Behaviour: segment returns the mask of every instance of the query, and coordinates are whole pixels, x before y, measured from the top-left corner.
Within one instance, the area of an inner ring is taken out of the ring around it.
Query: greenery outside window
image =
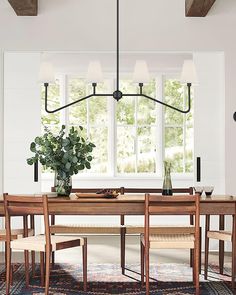
[[[111,97],[96,97],[88,99],[62,111],[54,114],[47,114],[44,110],[44,101],[42,96],[42,128],[45,124],[53,131],[59,130],[61,125],[65,124],[67,128],[83,126],[85,134],[96,146],[93,155],[92,169],[80,172],[85,175],[120,177],[133,177],[145,176],[162,177],[162,166],[163,160],[167,159],[172,162],[173,172],[181,176],[186,175],[192,175],[193,171],[193,110],[186,115],[179,113],[145,98],[135,97],[124,97],[118,103]],[[68,75],[59,75],[55,85],[50,86],[49,99],[49,107],[54,108],[64,103],[68,103],[92,91],[83,77]],[[163,97],[166,102],[180,108],[185,108],[186,98],[186,88],[180,84],[176,75],[159,75],[148,84],[144,86],[144,93],[159,99]],[[111,93],[115,85],[115,79],[108,79],[98,85],[98,93]],[[121,79],[121,91],[128,93],[138,92],[137,86],[127,79]]]

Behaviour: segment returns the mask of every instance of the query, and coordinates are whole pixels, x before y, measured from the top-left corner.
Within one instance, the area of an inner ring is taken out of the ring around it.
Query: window
[[[79,173],[88,174],[119,176],[128,176],[149,175],[162,176],[162,163],[165,158],[172,162],[172,171],[181,175],[193,173],[193,111],[185,115],[175,111],[142,97],[124,97],[118,103],[111,97],[92,97],[58,113],[48,115],[44,110],[44,99],[42,94],[42,124],[56,132],[63,123],[68,127],[73,127],[83,126],[85,136],[95,143],[94,156],[91,169],[82,171]],[[49,107],[54,108],[60,105],[74,101],[87,94],[91,93],[91,88],[84,79],[78,76],[60,75],[57,80],[56,84],[49,87]],[[177,78],[164,75],[159,75],[144,87],[144,93],[160,100],[163,96],[165,102],[180,108],[186,108],[186,87],[181,85]],[[97,86],[98,93],[110,93],[114,90],[115,79],[108,79]],[[121,79],[121,90],[126,93],[133,93],[138,92],[137,86],[127,79]]]
[[[172,161],[172,170],[177,173],[188,173],[193,172],[193,113],[192,108],[189,113],[185,115],[175,111],[169,108],[165,108],[164,128],[165,150],[165,159]],[[187,99],[186,87],[180,84],[180,82],[175,79],[164,78],[164,92],[165,102],[169,104],[177,106],[179,108],[186,109],[186,97]]]
[[[141,97],[125,97],[119,101],[116,106],[116,131],[117,151],[116,155],[117,165],[117,174],[134,173],[155,173],[159,170],[157,158],[156,159],[157,151],[158,121],[157,110],[157,106],[155,102]],[[121,91],[128,93],[138,93],[138,89],[130,80],[123,80],[121,83]],[[152,80],[150,84],[144,89],[144,92],[155,97],[156,95],[156,85],[155,80]]]

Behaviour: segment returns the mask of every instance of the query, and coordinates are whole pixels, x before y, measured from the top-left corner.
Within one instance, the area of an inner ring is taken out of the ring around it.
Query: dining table
[[[79,198],[76,194],[72,194],[68,197],[55,197],[48,193],[48,207],[49,213],[52,217],[51,224],[55,224],[55,216],[60,215],[73,215],[77,216],[88,215],[101,215],[126,216],[144,215],[145,211],[145,194],[133,194],[118,195],[116,198],[104,198],[98,197],[94,198]],[[236,196],[228,195],[217,195],[205,196],[206,195],[200,197],[200,215],[219,215],[219,230],[224,230],[225,226],[225,215],[229,215],[236,216]],[[3,197],[0,196],[0,216],[4,216],[4,206]],[[219,241],[219,249],[220,257],[223,257],[224,251],[223,241]],[[174,207],[179,205],[174,201],[170,203]],[[40,194],[32,194],[28,196],[38,196]],[[193,218],[190,218],[190,224],[193,224]],[[27,196],[21,194],[18,196]],[[178,215],[174,209],[175,215]],[[160,215],[164,214],[158,213]],[[44,193],[45,196],[47,193]]]
[[[145,194],[135,194],[119,195],[115,198],[78,198],[75,194],[71,194],[70,197],[49,197],[48,202],[49,214],[54,215],[144,215],[145,198]],[[201,196],[200,201],[200,215],[235,215],[236,196],[228,195],[214,195],[210,196]],[[0,215],[4,217],[4,210],[3,197],[0,197]],[[36,196],[39,194],[25,194],[30,196],[34,195]],[[175,201],[171,205],[176,206]],[[23,196],[23,194],[19,194],[19,196]]]

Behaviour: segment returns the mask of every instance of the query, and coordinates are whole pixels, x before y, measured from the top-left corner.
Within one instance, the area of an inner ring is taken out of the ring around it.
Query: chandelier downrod
[[[119,91],[119,61],[120,63],[119,58],[120,51],[119,46],[120,46],[119,42],[120,44],[119,39],[119,0],[117,0],[117,33],[116,38],[117,36],[116,40],[117,38],[117,49],[116,53],[117,63],[117,70],[116,74],[117,73],[116,77],[117,81],[116,80],[117,84],[117,89],[115,90]]]
[[[120,91],[120,38],[119,34],[120,26],[119,14],[120,10],[119,0],[116,0],[116,9],[117,7],[116,22],[117,27],[116,30],[116,89],[113,93],[105,94],[107,93],[101,94],[96,93],[97,82],[92,83],[93,93],[90,94],[82,98],[77,99],[77,100],[65,105],[53,110],[48,110],[48,92],[49,82],[44,82],[45,94],[45,111],[48,113],[54,113],[62,110],[66,108],[74,105],[91,97],[112,97],[118,101],[123,97],[144,97],[155,102],[160,104],[163,106],[167,107],[184,114],[190,112],[191,108],[191,83],[187,83],[188,95],[188,105],[186,110],[180,109],[156,99],[144,94],[143,91],[143,83],[139,83],[139,93],[135,94],[130,94],[132,93],[125,94]]]

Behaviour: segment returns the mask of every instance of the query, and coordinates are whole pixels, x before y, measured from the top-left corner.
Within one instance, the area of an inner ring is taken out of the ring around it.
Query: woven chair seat
[[[159,234],[161,235],[150,235],[149,238],[150,248],[159,249],[193,249],[194,247],[194,243],[195,239],[194,234],[163,234],[165,235]],[[144,245],[145,245],[144,235],[142,233],[141,235],[141,240]]]
[[[208,231],[207,233],[207,237],[213,239],[221,240],[226,241],[230,241],[231,243],[232,239],[232,233],[228,231],[220,230],[218,231]]]
[[[11,232],[11,238],[12,240],[16,239],[23,238],[24,233],[24,229],[12,229]],[[0,241],[6,241],[6,231],[5,229],[1,229],[0,232]],[[32,229],[28,229],[28,236],[33,236],[34,234],[34,230]]]
[[[121,228],[124,228],[124,226],[113,224],[70,224],[64,225],[56,224],[58,225],[54,225],[50,226],[51,233],[59,234],[63,234],[67,233],[72,234],[120,234],[121,230]]]
[[[194,233],[195,227],[192,225],[187,226],[185,225],[178,225],[174,226],[168,225],[150,225],[150,234],[184,234],[182,233],[189,234]],[[126,227],[126,233],[129,234],[140,234],[144,233],[144,226],[138,225],[125,225]]]
[[[34,236],[25,238],[17,239],[18,240],[11,241],[11,248],[17,250],[25,250],[34,251],[45,252],[46,241],[45,240],[45,235],[36,235],[38,236]],[[84,240],[83,238],[79,238],[75,236],[62,236],[56,235],[58,236],[51,236],[51,245],[52,251],[69,248],[77,246],[83,246],[84,244]]]

